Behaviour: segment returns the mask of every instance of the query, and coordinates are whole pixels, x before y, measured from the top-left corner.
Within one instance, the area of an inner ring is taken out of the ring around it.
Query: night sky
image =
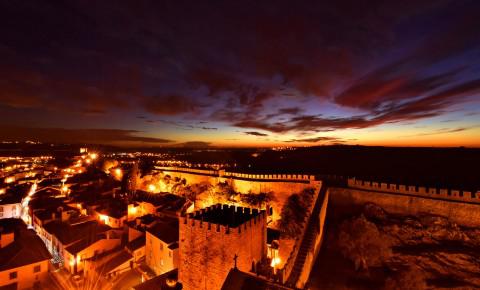
[[[97,143],[131,146],[270,146],[349,144],[399,146],[480,146],[480,1],[421,1],[177,1],[6,1],[0,1],[0,140],[35,140],[52,142]]]

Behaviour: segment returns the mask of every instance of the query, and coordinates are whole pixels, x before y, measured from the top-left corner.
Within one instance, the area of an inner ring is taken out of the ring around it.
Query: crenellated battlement
[[[480,191],[473,192],[469,191],[462,191],[450,189],[442,189],[408,185],[398,184],[383,183],[359,180],[355,178],[348,178],[348,186],[352,188],[393,193],[412,195],[431,198],[448,199],[458,201],[472,202],[480,204]]]
[[[295,181],[306,182],[315,181],[315,175],[293,174],[254,174],[235,172],[230,172],[223,170],[214,170],[198,169],[178,167],[162,167],[158,166],[154,168],[158,169],[156,170],[179,172],[213,176],[229,178],[233,178],[253,180],[279,181]]]
[[[155,166],[155,169],[165,171],[169,171],[180,172],[197,174],[204,175],[217,176],[219,173],[220,172],[216,170],[198,169],[183,167],[169,167],[159,166]]]
[[[228,234],[233,233],[239,233],[246,231],[250,228],[262,223],[266,224],[267,216],[265,211],[256,209],[231,205],[217,204],[196,211],[180,218],[180,222],[184,225],[197,228],[204,228],[209,231],[214,231]]]

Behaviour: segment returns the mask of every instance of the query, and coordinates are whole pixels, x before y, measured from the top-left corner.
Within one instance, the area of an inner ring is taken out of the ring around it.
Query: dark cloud
[[[149,97],[145,102],[145,108],[148,112],[160,115],[176,115],[186,113],[192,113],[200,107],[198,103],[192,99],[187,97],[175,95],[168,95],[166,96],[157,96]]]
[[[157,138],[141,136],[141,132],[134,130],[108,129],[75,129],[53,128],[14,127],[12,126],[0,126],[0,135],[5,137],[1,138],[6,141],[20,141],[33,140],[45,142],[66,143],[95,143],[99,144],[108,143],[145,143],[164,144],[173,142],[172,140]]]
[[[284,142],[303,142],[309,143],[328,142],[345,142],[338,138],[332,137],[320,136],[322,137],[315,137],[299,139],[291,139]]]
[[[247,132],[242,132],[246,135],[256,136],[263,137],[267,136],[269,135],[264,133],[253,131],[249,131]]]
[[[425,136],[437,135],[446,134],[460,132],[468,130],[475,128],[476,127],[461,127],[459,128],[444,128],[438,129],[433,132],[420,133],[418,134],[408,136],[406,137]]]
[[[365,128],[388,123],[405,122],[442,115],[478,92],[478,81],[472,80],[480,64],[477,58],[464,56],[480,48],[480,21],[477,1],[350,1],[246,1],[225,1],[211,5],[201,1],[182,1],[168,2],[147,0],[141,3],[110,1],[97,1],[93,4],[82,1],[40,3],[35,1],[16,3],[5,1],[0,4],[0,17],[4,25],[0,26],[0,105],[17,108],[37,108],[48,112],[73,111],[90,116],[107,115],[117,111],[125,112],[125,117],[143,119],[150,124],[158,121],[137,115],[146,113],[169,117],[157,123],[173,126],[182,130],[216,130],[214,126],[201,126],[209,122],[219,122],[246,129],[264,130],[275,133],[293,132],[300,135],[349,128]],[[323,103],[347,110],[331,116]]]
[[[369,114],[347,117],[338,117],[332,118],[315,115],[303,115],[295,116],[284,122],[270,122],[264,119],[252,119],[240,121],[234,124],[239,127],[259,129],[279,133],[291,131],[308,132],[316,132],[324,130],[341,129],[358,129],[370,127],[388,123],[392,123],[410,121],[441,115],[453,105],[460,102],[465,98],[480,92],[480,79],[475,79],[447,88],[436,93],[422,98],[417,98],[410,101],[403,100],[402,102],[392,103],[388,106],[378,107]]]

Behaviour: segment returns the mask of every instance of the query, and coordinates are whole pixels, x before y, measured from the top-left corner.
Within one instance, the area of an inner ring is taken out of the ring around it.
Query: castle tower
[[[137,187],[137,179],[139,172],[139,166],[138,161],[135,161],[132,166],[128,180],[128,190],[130,193],[134,193],[136,191]]]
[[[266,256],[266,212],[254,209],[217,204],[190,214],[180,219],[180,249],[179,280],[183,285],[185,290],[220,290],[229,272],[235,265],[240,271],[250,272],[260,260]]]

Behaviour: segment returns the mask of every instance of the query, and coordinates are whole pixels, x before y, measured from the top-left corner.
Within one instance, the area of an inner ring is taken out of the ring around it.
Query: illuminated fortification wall
[[[173,177],[185,178],[188,184],[193,184],[203,182],[208,182],[214,185],[220,182],[227,182],[232,186],[235,191],[242,193],[253,193],[268,192],[272,191],[276,193],[297,193],[307,188],[312,188],[319,189],[322,182],[315,180],[314,175],[280,174],[250,174],[231,172],[226,172],[223,170],[203,170],[186,168],[168,167],[156,167],[157,170],[161,170],[165,173]]]
[[[179,245],[180,251],[179,278],[183,285],[185,290],[197,290],[201,289],[210,290],[220,289],[229,272],[234,266],[234,256],[238,256],[236,265],[240,271],[251,272],[252,266],[266,256],[266,212],[253,209],[223,205],[214,205],[180,218],[180,241]],[[216,215],[215,219],[225,221],[220,224],[211,219],[212,215]],[[230,223],[228,221],[236,221],[241,220],[241,224],[237,222]]]
[[[338,212],[358,209],[366,203],[374,203],[380,206],[390,213],[397,214],[401,214],[416,215],[424,213],[443,216],[459,224],[467,226],[480,226],[480,193],[462,192],[455,190],[428,188],[402,185],[371,182],[366,182],[349,178],[348,183],[348,188],[329,188],[331,205]]]
[[[269,203],[273,209],[272,220],[279,220],[281,210],[289,196],[294,193],[299,193],[308,188],[313,188],[315,192],[319,192],[322,182],[315,179],[314,175],[286,174],[252,174],[233,172],[229,172],[222,170],[204,170],[187,168],[171,167],[156,167],[157,170],[161,170],[165,173],[173,177],[185,178],[188,184],[192,184],[204,182],[208,182],[213,185],[215,185],[220,182],[226,182],[231,185],[233,189],[237,192],[245,194],[249,193],[274,192],[274,200]]]

